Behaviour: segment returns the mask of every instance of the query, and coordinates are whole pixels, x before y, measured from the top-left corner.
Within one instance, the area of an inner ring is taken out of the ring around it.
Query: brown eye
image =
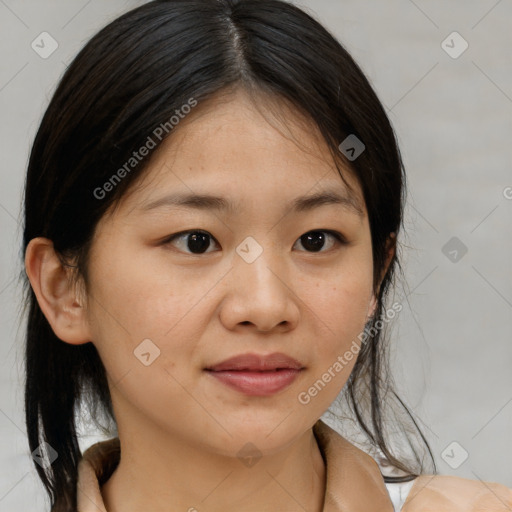
[[[300,241],[304,248],[306,248],[308,252],[325,252],[327,251],[322,251],[328,239],[334,239],[340,244],[345,244],[346,242],[344,238],[340,233],[333,231],[318,230],[314,230],[306,233],[297,240]],[[328,250],[334,246],[331,242],[330,246],[328,243]]]
[[[209,233],[202,231],[194,230],[190,230],[185,232],[177,233],[166,239],[165,244],[169,244],[172,242],[178,241],[179,243],[173,245],[178,246],[179,250],[193,254],[203,254],[207,252],[207,250],[211,244],[211,240],[215,240]]]

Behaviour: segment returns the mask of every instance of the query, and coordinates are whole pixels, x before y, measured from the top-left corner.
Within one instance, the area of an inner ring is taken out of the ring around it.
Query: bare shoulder
[[[402,512],[496,512],[512,512],[512,489],[498,483],[469,479],[454,476],[432,475],[421,475],[416,479],[402,508]]]

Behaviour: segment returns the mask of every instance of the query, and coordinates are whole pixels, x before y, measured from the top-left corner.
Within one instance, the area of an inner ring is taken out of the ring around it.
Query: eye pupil
[[[317,252],[321,250],[325,242],[325,237],[323,232],[318,231],[314,232],[310,232],[306,234],[301,237],[301,241],[303,245],[306,249],[310,249],[314,252]]]
[[[202,233],[196,233],[189,235],[188,239],[187,246],[190,251],[194,253],[201,253],[205,252],[208,248],[209,244],[209,235]]]

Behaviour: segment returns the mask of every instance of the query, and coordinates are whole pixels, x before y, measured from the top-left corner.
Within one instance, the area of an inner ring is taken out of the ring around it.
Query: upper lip
[[[212,366],[207,367],[206,370],[217,371],[237,370],[266,371],[281,369],[302,369],[303,365],[298,361],[282,353],[274,353],[267,355],[260,355],[251,353],[247,353],[230,358]]]

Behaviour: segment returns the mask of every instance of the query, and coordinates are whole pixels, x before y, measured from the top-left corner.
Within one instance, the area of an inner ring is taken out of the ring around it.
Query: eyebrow
[[[228,212],[233,214],[237,212],[237,203],[223,197],[206,194],[170,194],[147,203],[142,204],[139,210],[146,212],[163,208],[182,207],[206,211],[211,210],[221,212]],[[296,198],[285,205],[285,209],[300,213],[307,212],[325,205],[338,205],[349,211],[356,214],[360,217],[364,217],[364,211],[360,203],[353,196],[344,194],[334,190],[327,190]]]

